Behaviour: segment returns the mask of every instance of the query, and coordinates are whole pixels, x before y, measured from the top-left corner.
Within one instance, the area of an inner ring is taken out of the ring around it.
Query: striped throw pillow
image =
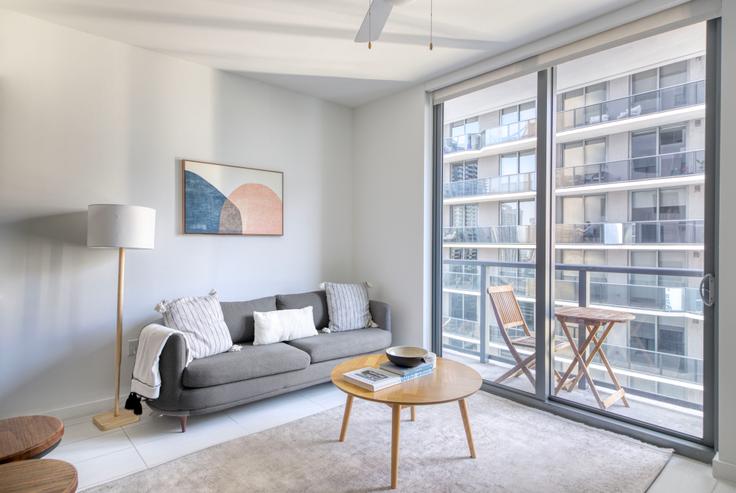
[[[368,283],[339,283],[325,282],[323,284],[326,294],[329,319],[329,329],[333,332],[344,331],[376,326],[372,321],[369,309]]]
[[[181,332],[185,339],[191,355],[194,359],[202,358],[228,351],[233,347],[232,338],[225,322],[221,306],[214,290],[208,296],[180,298],[172,301],[162,301],[156,308],[163,316],[165,326]]]

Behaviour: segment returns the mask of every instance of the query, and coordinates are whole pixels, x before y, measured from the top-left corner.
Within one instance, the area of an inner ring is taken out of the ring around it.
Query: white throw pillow
[[[314,322],[313,315],[313,306],[308,306],[301,309],[290,309],[265,312],[253,312],[255,325],[254,340],[253,345],[262,345],[318,335]]]
[[[181,332],[185,339],[192,359],[202,358],[228,351],[233,347],[232,339],[224,318],[222,310],[214,289],[208,296],[180,298],[172,301],[163,301],[156,306],[156,310],[162,314],[165,326]]]

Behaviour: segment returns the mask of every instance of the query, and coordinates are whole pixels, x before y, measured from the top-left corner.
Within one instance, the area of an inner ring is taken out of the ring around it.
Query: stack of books
[[[434,367],[431,362],[423,363],[415,367],[409,368],[398,366],[390,362],[384,362],[379,368],[369,367],[363,368],[346,373],[342,376],[348,382],[373,392],[424,376],[433,373]]]

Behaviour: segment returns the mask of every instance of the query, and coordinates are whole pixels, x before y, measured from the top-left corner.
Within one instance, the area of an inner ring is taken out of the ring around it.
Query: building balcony
[[[599,280],[588,281],[590,304],[611,307],[630,308],[642,312],[650,312],[665,315],[680,315],[697,318],[702,317],[703,303],[697,288],[687,286],[687,278],[677,278],[673,285],[656,285],[656,278],[652,284],[634,283],[618,283]],[[481,276],[479,267],[446,266],[443,275],[443,291],[460,292],[479,295],[481,291]],[[535,294],[535,278],[529,271],[512,268],[499,268],[491,273],[488,278],[490,285],[512,285],[517,296],[533,300]],[[579,295],[578,290],[579,283],[576,275],[567,269],[564,264],[558,264],[556,268],[560,277],[554,280],[556,300],[561,303],[576,303]]]
[[[528,120],[517,122],[486,129],[478,133],[467,134],[455,137],[445,138],[443,148],[445,154],[450,154],[471,151],[479,151],[484,148],[521,140],[531,138],[536,136],[536,119]]]
[[[536,173],[524,173],[517,174],[444,183],[443,194],[445,199],[461,198],[468,197],[489,197],[495,195],[501,195],[516,194],[536,191]]]
[[[558,111],[557,116],[557,130],[561,131],[643,116],[691,106],[704,104],[705,98],[705,83],[701,80],[673,86],[634,95],[593,104],[574,109]]]
[[[599,245],[612,246],[618,245],[677,244],[702,245],[704,240],[704,220],[662,220],[658,221],[642,221],[617,223],[556,224],[556,243],[563,246],[573,244]]]
[[[703,150],[696,150],[683,152],[657,155],[593,164],[557,168],[555,175],[557,189],[572,187],[585,187],[643,180],[667,179],[691,176],[704,174],[705,155]]]
[[[703,360],[695,343],[702,319],[702,303],[695,288],[608,283],[594,276],[620,276],[641,275],[665,281],[670,285],[688,286],[703,275],[700,270],[556,264],[556,274],[557,278],[553,290],[554,306],[584,305],[633,313],[638,321],[654,314],[664,320],[690,319],[694,325],[686,327],[684,337],[689,342],[676,354],[671,346],[656,350],[641,346],[641,340],[625,324],[616,326],[604,346],[610,364],[626,392],[632,407],[614,406],[607,410],[694,436],[701,436],[703,409]],[[452,303],[445,303],[442,327],[443,356],[465,362],[477,369],[486,380],[493,381],[513,366],[513,360],[502,338],[485,291],[486,286],[512,284],[524,311],[531,330],[535,330],[534,310],[535,298],[535,264],[486,261],[445,260],[443,279],[445,293],[459,289],[465,294],[476,294],[480,302],[472,311],[468,311],[466,302],[462,313],[453,313]],[[602,361],[596,358],[589,368],[599,390],[605,394],[614,391]],[[589,390],[582,384],[568,392],[562,392],[559,397],[598,408]],[[553,364],[556,370],[564,371],[573,359],[569,350],[554,354]],[[523,376],[504,381],[504,385],[530,392],[535,392],[528,380]],[[561,336],[560,327],[553,325],[557,336]],[[581,335],[573,325],[574,335],[580,340]],[[532,354],[531,350],[520,349],[523,355]]]
[[[535,226],[490,226],[486,227],[447,227],[443,228],[443,243],[476,243],[501,245],[534,244],[536,236]]]
[[[556,224],[556,248],[568,248],[572,245],[584,245],[588,248],[614,248],[618,246],[655,245],[659,248],[664,244],[682,245],[680,249],[690,246],[701,250],[704,239],[704,220],[669,220],[614,223]],[[536,226],[532,225],[517,226],[457,227],[443,227],[443,242],[447,244],[483,244],[492,246],[521,245],[534,246],[536,239]]]

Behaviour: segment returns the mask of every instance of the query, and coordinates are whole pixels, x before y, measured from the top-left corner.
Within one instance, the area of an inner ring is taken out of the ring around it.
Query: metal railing
[[[663,243],[688,244],[702,244],[704,240],[704,220],[656,220],[654,221],[639,221],[620,223],[556,224],[556,243],[561,244],[579,244],[584,243],[595,244],[620,245]]]
[[[444,198],[448,198],[511,193],[531,192],[536,191],[536,173],[526,173],[459,181],[445,183],[443,189]]]
[[[479,150],[484,147],[515,141],[536,136],[536,119],[530,119],[486,129],[477,133],[470,133],[454,137],[445,138],[443,148],[445,154],[460,152]]]
[[[704,174],[705,155],[703,150],[690,151],[657,155],[600,163],[556,168],[556,187],[558,188],[639,180]]]
[[[592,304],[624,308],[634,308],[671,314],[678,313],[696,315],[702,314],[703,305],[698,288],[690,286],[681,282],[676,285],[660,285],[658,276],[654,276],[650,285],[639,282],[610,282],[606,280],[589,280],[589,299]],[[455,272],[449,265],[443,272],[443,289],[450,290],[480,293],[481,281],[480,269],[464,267]],[[518,296],[530,298],[535,297],[535,277],[527,275],[523,272],[512,272],[519,269],[500,269],[498,273],[492,273],[489,278],[490,285],[511,284]],[[577,301],[578,291],[578,280],[570,275],[555,279],[555,297],[557,301],[573,303]]]
[[[558,111],[557,116],[557,130],[563,130],[641,116],[648,114],[705,103],[705,81],[700,80],[659,89],[625,97],[592,104],[577,108]]]
[[[447,227],[443,228],[443,241],[450,243],[480,243],[503,244],[531,244],[535,242],[536,232],[535,226],[531,225],[523,226],[500,226],[478,227]]]
[[[672,244],[702,244],[704,240],[704,221],[697,219],[691,220],[675,220],[641,221],[618,223],[556,224],[555,228],[557,244],[591,244],[616,245],[653,244],[665,243]],[[535,244],[536,228],[532,225],[514,226],[456,227],[443,227],[443,242],[448,243],[524,244]]]
[[[555,279],[555,304],[576,304],[580,306],[594,305],[615,308],[641,309],[667,312],[671,315],[676,313],[702,315],[702,301],[696,288],[686,287],[651,286],[632,283],[611,284],[602,280],[591,280],[591,276],[614,275],[626,275],[651,276],[657,279],[674,278],[686,286],[688,279],[700,278],[703,274],[701,270],[615,266],[600,266],[573,264],[557,264],[555,268],[558,276],[562,274],[573,275],[574,279],[560,278]],[[446,315],[443,321],[443,337],[446,347],[477,358],[483,363],[499,360],[513,364],[511,357],[504,358],[505,347],[491,310],[487,306],[485,292],[488,285],[513,284],[520,301],[528,300],[534,304],[535,263],[456,260],[444,260],[443,285],[445,289],[461,289],[479,293],[478,320],[466,320]],[[638,381],[647,382],[653,389],[641,388],[631,389],[640,395],[698,409],[700,404],[690,399],[678,397],[678,393],[693,391],[702,395],[703,372],[702,358],[645,349],[606,342],[604,346],[615,373],[627,374]],[[640,288],[651,290],[651,304],[643,306],[632,301],[631,291]],[[656,390],[657,382],[666,381],[665,391]],[[534,331],[534,320],[527,320],[530,327]],[[583,331],[578,331],[578,339],[584,337]]]

